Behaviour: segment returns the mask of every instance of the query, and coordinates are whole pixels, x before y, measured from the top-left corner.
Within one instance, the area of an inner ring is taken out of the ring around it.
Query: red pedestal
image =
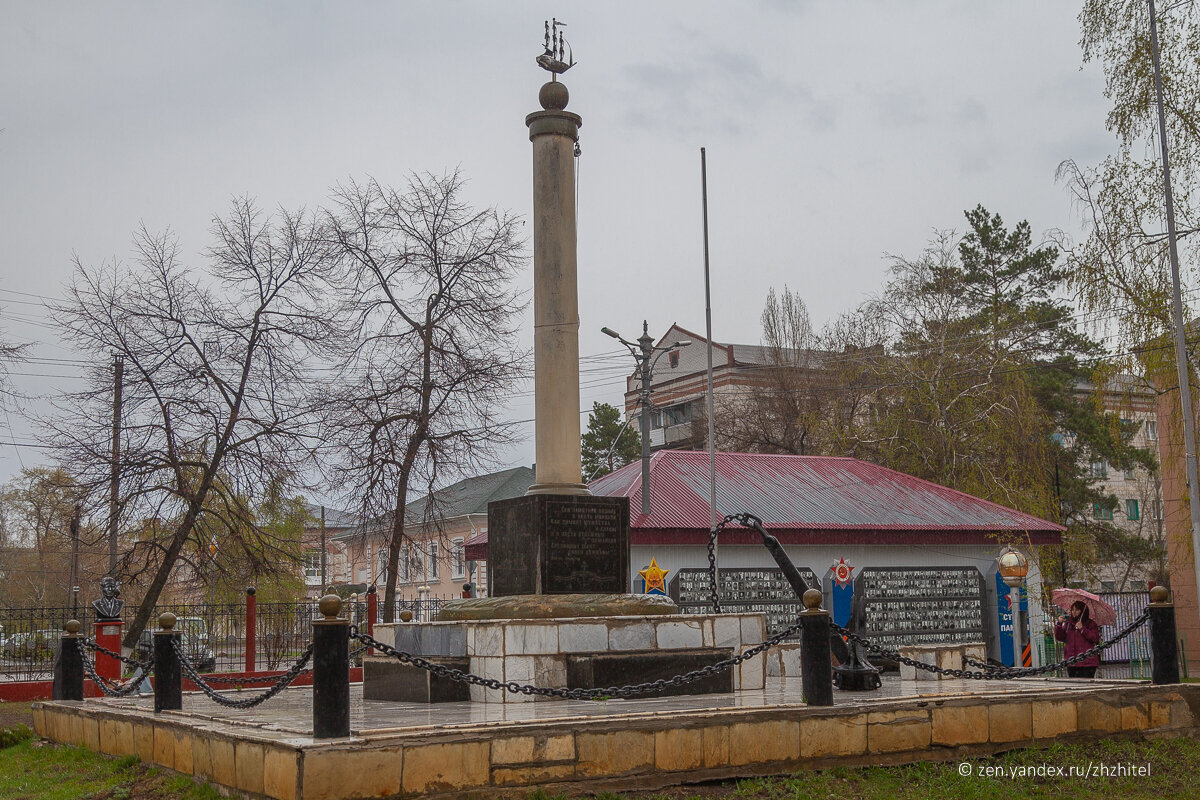
[[[96,621],[94,638],[97,645],[115,653],[120,653],[123,627],[123,622],[119,620]],[[122,663],[113,657],[97,651],[95,655],[95,667],[97,674],[101,677],[116,680],[121,679]]]

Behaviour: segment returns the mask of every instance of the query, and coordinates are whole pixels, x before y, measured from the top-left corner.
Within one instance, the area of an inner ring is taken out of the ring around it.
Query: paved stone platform
[[[802,704],[799,679],[770,679],[763,690],[668,698],[502,704],[458,703],[428,704],[363,701],[360,686],[352,689],[352,737],[338,740],[311,739],[311,689],[288,689],[259,709],[225,710],[198,693],[185,695],[183,711],[154,714],[149,699],[38,703],[34,722],[40,735],[115,755],[136,754],[149,763],[206,778],[247,797],[281,800],[346,800],[365,797],[522,797],[533,787],[576,792],[628,788],[648,788],[704,780],[790,772],[809,767],[959,758],[1054,741],[1117,735],[1171,736],[1195,734],[1200,723],[1200,685],[1154,686],[1142,682],[1051,679],[1008,681],[900,681],[893,673],[874,693],[835,692],[834,708],[814,708]]]

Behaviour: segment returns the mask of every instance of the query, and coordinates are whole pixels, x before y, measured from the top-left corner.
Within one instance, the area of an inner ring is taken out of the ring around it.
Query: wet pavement
[[[803,706],[801,679],[769,678],[764,690],[657,698],[612,699],[604,701],[550,700],[514,703],[476,703],[464,702],[429,704],[363,700],[361,683],[351,685],[351,728],[355,735],[402,729],[466,727],[632,715],[668,715],[672,713],[794,706]],[[940,681],[901,681],[896,673],[885,673],[882,687],[870,692],[833,691],[835,706],[856,706],[904,698],[940,698],[997,695],[1052,689],[1085,690],[1091,686],[1125,683],[1111,680],[1087,681],[1055,678],[982,681],[952,679]],[[312,736],[312,705],[311,687],[288,689],[254,709],[227,709],[199,693],[184,693],[182,713],[190,717],[243,725],[286,736]],[[153,700],[149,696],[133,699],[106,699],[97,701],[153,715]],[[244,699],[262,690],[224,692],[229,698]]]

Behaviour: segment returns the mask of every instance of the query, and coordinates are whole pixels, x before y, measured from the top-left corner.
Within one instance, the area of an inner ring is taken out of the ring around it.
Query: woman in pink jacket
[[[1065,658],[1070,658],[1089,649],[1098,643],[1100,639],[1099,627],[1091,620],[1087,605],[1080,600],[1071,605],[1069,616],[1060,616],[1055,625],[1055,638],[1065,643],[1064,652]],[[1093,678],[1100,663],[1098,654],[1094,654],[1067,667],[1068,676],[1074,678]]]

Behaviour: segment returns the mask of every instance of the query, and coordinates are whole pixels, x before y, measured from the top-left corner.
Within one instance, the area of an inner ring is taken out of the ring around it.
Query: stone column
[[[577,274],[574,160],[574,148],[582,121],[578,115],[565,111],[569,94],[564,84],[552,81],[542,86],[538,97],[544,110],[527,115],[526,122],[533,147],[535,428],[536,482],[528,489],[529,494],[589,494],[581,474]]]

